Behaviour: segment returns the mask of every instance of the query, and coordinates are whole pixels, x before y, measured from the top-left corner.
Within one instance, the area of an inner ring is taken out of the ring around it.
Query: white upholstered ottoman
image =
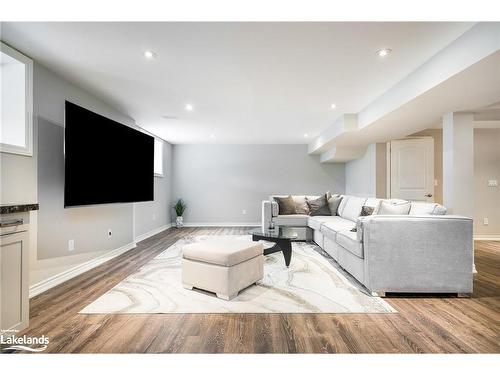
[[[182,282],[184,287],[190,289],[194,287],[216,293],[217,297],[227,300],[234,298],[238,292],[263,278],[263,268],[264,260],[262,244],[250,241],[208,240],[187,245],[183,248],[182,271]]]

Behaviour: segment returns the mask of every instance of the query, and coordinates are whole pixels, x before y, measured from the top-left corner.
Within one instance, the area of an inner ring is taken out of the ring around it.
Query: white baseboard
[[[170,223],[152,230],[148,232],[135,237],[135,242],[137,243],[142,241],[163,231],[168,229],[172,227],[172,224]]]
[[[261,223],[260,222],[256,223],[245,223],[223,222],[211,223],[201,222],[193,222],[189,223],[184,223],[184,227],[257,227],[261,225]]]
[[[500,235],[479,235],[477,236],[473,236],[474,240],[481,241],[500,241]]]
[[[136,243],[132,242],[121,247],[110,251],[100,256],[80,264],[56,275],[52,276],[29,287],[29,299],[56,286],[79,275],[96,267],[128,251],[136,247]]]

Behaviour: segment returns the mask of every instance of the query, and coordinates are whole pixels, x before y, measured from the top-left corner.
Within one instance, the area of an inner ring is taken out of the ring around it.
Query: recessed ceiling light
[[[392,51],[392,50],[387,48],[383,48],[376,51],[377,56],[381,57],[385,57],[389,55]]]
[[[308,138],[309,135],[306,133],[304,134],[304,138]]]
[[[334,103],[331,104],[331,109],[336,109],[337,105]]]
[[[144,57],[148,59],[153,59],[157,57],[155,56],[157,56],[155,52],[150,50],[146,50],[144,53]]]
[[[193,111],[194,108],[192,104],[186,104],[185,106],[185,110],[189,111]]]

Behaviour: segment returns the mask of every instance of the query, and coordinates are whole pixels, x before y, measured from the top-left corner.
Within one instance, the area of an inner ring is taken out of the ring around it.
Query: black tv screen
[[[64,201],[65,207],[100,204],[130,202],[150,201],[154,199],[154,138],[141,132],[100,115],[67,101],[65,101],[65,188]]]

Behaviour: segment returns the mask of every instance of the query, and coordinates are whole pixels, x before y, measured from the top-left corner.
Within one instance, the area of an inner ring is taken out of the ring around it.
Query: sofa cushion
[[[332,216],[331,219],[323,223],[320,230],[327,237],[331,239],[335,240],[337,232],[342,231],[346,232],[351,230],[356,224],[355,222],[336,216]]]
[[[308,226],[315,230],[320,230],[323,223],[336,221],[339,217],[335,216],[312,216],[308,218]]]
[[[364,202],[364,206],[373,207],[373,214],[376,215],[380,207],[380,203],[382,202],[382,199],[376,198],[367,198],[365,204]]]
[[[446,215],[446,208],[438,203],[418,202],[412,202],[410,210],[409,215]]]
[[[340,216],[345,219],[347,219],[355,222],[360,215],[362,207],[364,204],[366,200],[366,198],[354,197],[349,197],[349,198]]]
[[[307,226],[308,224],[308,220],[309,216],[308,215],[300,214],[294,214],[290,215],[279,215],[273,219],[276,225],[291,226]]]
[[[258,242],[235,240],[208,240],[189,244],[183,247],[183,258],[191,260],[226,266],[232,266],[263,254],[263,245]]]
[[[338,195],[333,195],[328,199],[328,203],[330,210],[332,216],[338,215],[338,209],[340,204],[342,200],[342,196]]]
[[[343,211],[350,197],[351,196],[346,195],[342,195],[342,199],[340,203],[338,208],[337,213],[338,216],[342,216]]]
[[[326,194],[324,195],[319,197],[319,198],[312,200],[307,199],[307,203],[309,207],[310,213],[308,213],[312,216],[320,216],[331,215],[327,199],[327,195]]]
[[[296,214],[303,214],[308,215],[310,210],[309,209],[309,205],[308,207],[306,196],[292,196],[293,199],[295,203],[295,208]]]
[[[279,206],[279,215],[287,215],[296,214],[295,202],[291,196],[287,196],[289,197],[276,197],[275,199],[277,202]]]
[[[364,258],[363,245],[362,241],[359,240],[356,232],[350,232],[352,231],[344,232],[346,231],[341,231],[337,233],[336,241],[339,245],[343,247],[350,252],[360,258]]]
[[[386,201],[382,201],[379,209],[377,214],[380,215],[408,215],[408,214],[410,210],[411,204],[410,202],[396,203],[390,203]]]

